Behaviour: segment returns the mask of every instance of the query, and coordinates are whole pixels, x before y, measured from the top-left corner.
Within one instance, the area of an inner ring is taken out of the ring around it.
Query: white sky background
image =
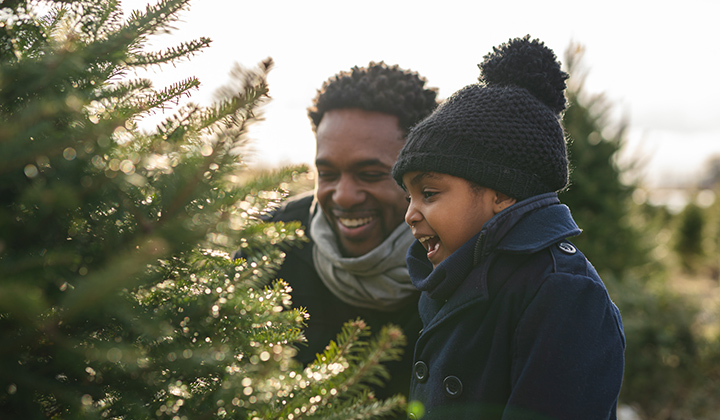
[[[205,36],[214,40],[208,49],[187,61],[142,75],[153,80],[157,89],[195,75],[203,85],[192,96],[193,101],[207,106],[216,88],[227,82],[234,62],[249,68],[269,56],[276,62],[268,80],[273,101],[265,108],[264,121],[255,125],[251,132],[255,153],[248,159],[259,166],[314,162],[314,138],[306,111],[322,82],[342,70],[380,60],[419,72],[443,99],[462,87],[477,81],[479,61],[495,46],[526,33],[543,41],[562,59],[565,50],[572,41],[586,46],[585,64],[589,69],[587,91],[606,94],[618,115],[629,118],[630,130],[625,155],[644,159],[646,181],[659,186],[700,176],[707,157],[720,153],[720,84],[718,80],[720,50],[715,29],[720,11],[719,0],[686,0],[679,2],[608,0],[602,2],[515,0],[508,1],[428,0],[364,0],[360,1],[322,0],[193,0],[171,35],[154,37],[148,49],[155,50]],[[149,0],[123,0],[124,10],[144,9]]]

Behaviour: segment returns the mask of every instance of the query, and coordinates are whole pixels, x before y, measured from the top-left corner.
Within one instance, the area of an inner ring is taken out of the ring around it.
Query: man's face
[[[378,246],[403,222],[407,204],[404,191],[397,185],[391,175],[391,170],[404,143],[403,133],[399,126],[398,118],[392,115],[355,109],[335,109],[325,113],[317,129],[316,167],[318,172],[317,185],[317,199],[335,233],[344,256],[351,257],[364,255]]]

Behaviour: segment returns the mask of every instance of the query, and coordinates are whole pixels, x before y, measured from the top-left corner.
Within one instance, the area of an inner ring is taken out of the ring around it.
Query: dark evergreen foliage
[[[706,228],[706,223],[704,211],[696,204],[691,202],[684,209],[680,215],[679,225],[677,229],[674,248],[684,269],[691,272],[698,266],[701,259],[705,254],[704,245],[704,232]]]
[[[594,264],[608,287],[611,296],[621,311],[627,340],[625,373],[620,402],[629,405],[644,419],[715,419],[720,409],[716,395],[720,386],[720,376],[715,364],[720,358],[720,342],[697,327],[701,311],[699,301],[678,293],[671,286],[669,264],[657,258],[658,234],[668,228],[669,216],[661,210],[648,205],[638,206],[631,200],[638,184],[622,182],[622,175],[627,168],[619,168],[615,158],[624,145],[626,123],[613,127],[609,105],[601,95],[589,95],[584,88],[584,69],[582,65],[582,46],[570,45],[565,60],[570,74],[568,96],[570,104],[564,115],[564,124],[570,139],[571,183],[567,191],[561,194],[561,200],[568,204],[583,234],[572,239]]]
[[[382,361],[397,358],[396,346],[404,337],[391,325],[372,342],[354,340],[369,333],[361,321],[353,322],[325,356],[304,370],[291,359],[303,339],[304,312],[289,309],[292,292],[284,282],[271,280],[284,255],[283,247],[303,238],[299,224],[263,224],[257,218],[286,195],[277,187],[305,169],[289,168],[257,175],[244,173],[241,158],[247,127],[268,95],[266,76],[273,62],[266,60],[256,69],[237,73],[236,87],[225,89],[223,99],[208,108],[188,103],[150,132],[138,130],[137,119],[189,94],[200,83],[193,77],[156,92],[147,80],[128,80],[131,68],[167,63],[193,55],[210,44],[206,38],[155,53],[143,50],[147,37],[168,29],[189,0],[165,0],[123,19],[117,0],[4,2],[0,31],[0,342],[0,417],[29,419],[56,418],[269,418],[283,409],[283,418],[342,416],[343,412],[366,413],[363,419],[396,411],[403,400],[376,401],[367,389],[383,375]],[[256,250],[245,259],[231,261],[230,252],[245,247]]]
[[[565,58],[566,65],[571,75],[567,94],[570,105],[563,115],[563,123],[569,140],[568,151],[571,167],[570,184],[566,192],[561,194],[561,200],[569,206],[584,233],[573,240],[591,259],[603,278],[610,275],[617,279],[622,277],[627,270],[647,263],[650,248],[643,243],[642,230],[632,222],[629,210],[635,185],[624,184],[621,179],[622,170],[616,163],[617,154],[623,146],[627,124],[623,122],[614,127],[610,115],[610,106],[602,95],[592,95],[584,90],[585,70],[582,65],[582,49],[571,46]]]

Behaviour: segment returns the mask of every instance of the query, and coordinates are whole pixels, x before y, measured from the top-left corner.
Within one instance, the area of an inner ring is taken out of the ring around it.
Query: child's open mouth
[[[427,258],[429,259],[436,254],[439,248],[440,240],[435,236],[423,236],[425,237],[418,238],[419,242],[424,246],[427,251]]]

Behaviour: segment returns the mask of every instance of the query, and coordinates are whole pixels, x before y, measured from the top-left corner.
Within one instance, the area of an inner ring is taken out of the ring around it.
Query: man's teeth
[[[423,243],[427,242],[430,239],[434,237],[435,236],[425,236],[417,239],[422,243]]]
[[[340,223],[344,226],[349,228],[353,228],[361,226],[370,223],[373,219],[372,217],[369,217],[365,218],[357,218],[353,219],[345,218],[340,218],[338,219]]]

